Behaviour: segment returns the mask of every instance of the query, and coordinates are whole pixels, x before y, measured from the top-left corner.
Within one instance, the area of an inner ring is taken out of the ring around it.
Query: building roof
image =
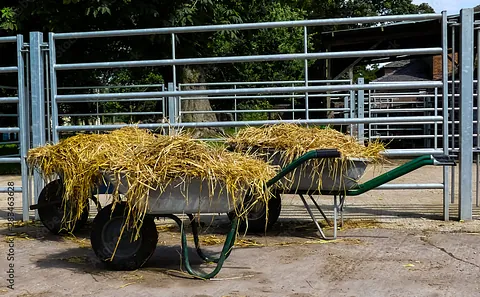
[[[391,72],[385,75],[374,80],[374,82],[382,82],[405,81],[426,81],[431,80],[431,72],[425,62],[419,59],[415,59],[413,60],[404,61],[400,61],[389,63],[398,65],[403,63],[405,65],[397,67],[399,68]]]
[[[408,60],[403,60],[391,62],[383,66],[383,68],[396,68],[403,67],[409,64],[410,63],[410,59],[406,59]]]
[[[421,48],[440,47],[442,44],[442,23],[437,20],[424,20],[420,21],[414,21],[400,22],[370,27],[345,30],[340,30],[321,33],[322,45],[324,48],[320,51],[327,51],[331,52],[369,50],[373,48],[377,50],[394,49],[404,49]],[[391,57],[365,57],[359,62],[354,58],[332,59],[329,65],[329,69],[331,73],[331,77],[334,77],[352,64],[358,62],[358,65],[364,65],[389,62],[403,60],[408,60],[412,56],[401,55]],[[458,20],[459,15],[452,15],[447,17],[449,21]],[[320,73],[325,66],[318,62],[318,68]],[[475,20],[480,20],[480,12],[475,12]],[[451,37],[447,39],[449,48],[452,43]],[[422,58],[432,56],[428,55],[421,56],[416,55],[415,58]],[[448,28],[448,36],[451,36],[451,25]],[[457,45],[458,43],[460,34],[456,34]]]

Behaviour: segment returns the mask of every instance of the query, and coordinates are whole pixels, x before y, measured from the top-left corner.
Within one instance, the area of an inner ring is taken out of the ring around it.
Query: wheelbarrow
[[[153,219],[163,217],[172,219],[179,225],[181,234],[182,263],[189,274],[206,279],[214,277],[219,273],[224,262],[230,254],[235,243],[236,233],[240,218],[234,215],[233,211],[236,206],[225,191],[218,190],[214,195],[215,199],[210,198],[207,185],[200,181],[193,180],[183,191],[179,185],[182,181],[171,184],[164,192],[152,191],[149,196],[149,209],[145,217],[137,240],[131,240],[132,234],[125,228],[122,236],[120,238],[121,231],[124,225],[128,207],[125,203],[117,204],[112,211],[112,203],[101,209],[97,214],[94,220],[91,233],[91,239],[92,247],[97,257],[111,269],[118,270],[133,270],[142,267],[153,254],[156,248],[158,237],[158,233]],[[207,256],[200,247],[198,235],[198,226],[193,213],[228,213],[231,220],[231,226],[219,257]],[[344,193],[332,193],[337,196],[344,195],[358,195],[425,165],[456,165],[448,156],[436,156],[428,155],[420,157],[363,184],[357,184]],[[202,260],[209,262],[213,262],[217,264],[213,271],[207,274],[194,271],[191,266],[189,260],[187,241],[183,222],[175,214],[187,214],[191,225],[196,251]],[[310,159],[319,159],[340,158],[340,153],[336,150],[315,150],[307,153],[286,166],[273,178],[266,183],[268,187],[273,186],[287,175]],[[111,175],[105,172],[104,177],[110,183],[118,187],[120,194],[128,191],[127,183],[123,178],[117,186]],[[240,189],[237,197],[245,197],[243,201],[248,206],[250,202],[248,191]],[[183,192],[190,192],[189,199],[185,199]],[[348,172],[359,170],[356,174],[365,169],[356,169]],[[331,188],[327,193],[332,194]],[[309,209],[305,201],[305,206]],[[277,199],[273,198],[269,201]]]
[[[343,226],[343,210],[346,196],[357,196],[376,188],[426,165],[443,166],[456,166],[454,159],[445,155],[423,155],[412,160],[383,174],[361,184],[357,182],[363,175],[368,165],[368,159],[352,158],[345,162],[346,166],[339,173],[333,176],[327,171],[322,172],[321,177],[315,177],[313,173],[314,167],[305,161],[315,158],[316,154],[325,150],[319,150],[307,153],[284,167],[279,174],[266,184],[272,186],[294,170],[288,189],[281,189],[274,191],[275,199],[268,200],[268,212],[265,204],[259,203],[248,213],[248,230],[255,232],[262,232],[271,228],[278,220],[281,210],[281,194],[294,194],[299,196],[319,232],[320,239],[330,240],[337,238],[338,220],[339,213]],[[315,200],[312,195],[333,195],[333,224]],[[329,226],[333,228],[333,237],[326,236],[306,200],[305,196],[309,197]],[[281,166],[280,155],[271,150],[262,150],[263,158],[270,160],[272,164]],[[233,213],[228,214],[230,220],[234,217]],[[300,169],[300,164],[304,164]]]

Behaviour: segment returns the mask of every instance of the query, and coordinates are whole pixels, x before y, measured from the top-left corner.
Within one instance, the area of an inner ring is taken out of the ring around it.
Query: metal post
[[[308,52],[308,31],[307,26],[304,26],[304,53],[307,54]],[[309,84],[308,79],[308,61],[306,58],[304,61],[304,73],[305,81],[305,85],[307,88]],[[309,117],[309,105],[308,92],[305,92],[305,106],[306,118],[308,121]]]
[[[351,111],[351,118],[355,118],[356,114],[355,112],[356,108],[356,101],[355,92],[352,90],[350,90]],[[350,135],[353,136],[353,130],[355,126],[356,125],[352,124],[350,126]]]
[[[477,141],[477,146],[476,144],[477,149],[480,148],[480,29],[477,27],[477,80],[476,84],[477,104]],[[480,201],[479,203],[479,198],[480,194],[479,192],[480,164],[480,153],[477,152],[476,165],[476,207],[479,207]]]
[[[176,54],[175,37],[175,33],[173,33],[171,34],[172,48],[172,59],[175,60],[176,58]],[[172,65],[173,73],[173,84],[175,87],[177,83],[176,78],[176,64]]]
[[[50,105],[51,107],[50,98],[49,86],[47,82],[46,87],[46,111],[47,113],[46,118],[46,122],[47,128],[46,126],[47,143],[51,143],[52,139],[51,138],[51,130],[52,132],[51,126]],[[48,82],[49,80],[49,67],[48,56],[48,52],[41,51],[44,56],[45,74],[45,81]]]
[[[371,94],[372,93],[370,89],[368,92],[368,116],[370,119],[372,115],[372,111]],[[371,139],[372,132],[371,134],[371,125],[369,122],[368,127],[368,141],[371,141],[372,137]]]
[[[438,114],[438,88],[435,88],[434,91],[434,116],[437,116]],[[438,128],[438,124],[436,121],[434,124],[434,149],[437,149],[438,147],[438,134],[437,136]]]
[[[175,97],[168,97],[168,111],[169,123],[171,124],[175,124],[176,122],[176,102],[177,102]],[[168,91],[170,91],[170,92],[175,90],[175,85],[171,82],[169,82],[168,85]]]
[[[460,79],[461,83],[460,94],[460,159],[459,186],[459,220],[472,220],[472,167],[473,155],[472,151],[473,145],[473,113],[471,112],[473,109],[473,72],[474,42],[473,25],[474,21],[473,14],[473,9],[462,9],[460,12],[461,28],[460,51]]]
[[[452,120],[451,127],[451,150],[453,151],[455,148],[455,110],[456,106],[455,101],[455,96],[456,92],[455,85],[455,76],[456,68],[455,64],[456,58],[456,41],[455,36],[456,26],[452,26],[452,65],[452,74],[451,79],[452,77],[451,100],[452,104],[451,105],[451,122]],[[451,203],[455,203],[455,167],[452,167],[451,178]],[[448,58],[447,61],[448,63]],[[447,95],[448,97],[448,92]]]
[[[57,93],[57,74],[55,69],[56,61],[56,47],[54,37],[54,33],[49,33],[49,59],[50,63],[49,67],[50,73],[50,90],[51,106],[52,110],[51,114],[52,120],[52,126],[53,142],[58,144],[59,140],[59,134],[57,128],[59,124],[58,119]]]
[[[19,124],[20,132],[19,130],[20,152],[21,175],[22,183],[22,211],[23,221],[28,221],[29,219],[30,196],[29,189],[28,167],[26,160],[30,142],[29,139],[29,134],[27,133],[29,124],[29,113],[26,105],[25,86],[25,61],[23,51],[23,35],[17,35],[17,45],[18,89],[18,106]]]
[[[449,104],[448,95],[449,94],[448,89],[448,31],[447,12],[443,10],[442,15],[442,80],[443,84],[442,91],[442,110],[443,122],[442,126],[443,138],[443,151],[446,156],[449,152],[448,139],[448,108]],[[445,221],[449,221],[449,171],[448,173],[449,167],[447,166],[443,166],[443,213]],[[452,187],[452,193],[453,191],[453,185]]]
[[[45,134],[46,130],[45,125],[45,94],[44,89],[45,85],[44,76],[44,61],[41,46],[43,42],[43,34],[40,32],[30,32],[30,60],[31,74],[30,78],[31,82],[32,120],[32,143],[33,147],[37,147],[45,145]],[[40,192],[44,185],[44,181],[36,170],[34,173],[34,202],[37,203]],[[36,212],[36,218],[37,216],[37,210]]]
[[[358,106],[358,118],[363,119],[364,119],[364,90],[358,90],[358,98],[357,102]],[[364,143],[364,123],[360,123],[359,125],[358,123],[358,140],[360,143]],[[362,78],[358,78],[358,84],[363,86],[364,82],[364,78],[360,77]]]
[[[234,121],[236,122],[238,120],[237,107],[237,94],[235,94],[234,97]],[[235,133],[239,132],[238,131],[238,127],[235,127]],[[233,86],[235,90],[237,89],[237,85],[235,83],[234,86]]]

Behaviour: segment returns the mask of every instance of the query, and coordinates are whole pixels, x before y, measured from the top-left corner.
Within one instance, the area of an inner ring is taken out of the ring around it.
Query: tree
[[[57,32],[94,31],[116,29],[127,29],[235,23],[273,21],[394,14],[434,12],[427,4],[414,5],[410,0],[330,0],[324,1],[302,0],[249,0],[245,1],[235,0],[179,0],[175,1],[157,0],[45,0],[41,1],[21,0],[6,2],[0,7],[0,26],[8,35],[19,34],[27,35],[29,31]],[[225,31],[214,33],[176,34],[177,58],[192,57],[205,57],[303,52],[303,28],[280,28],[272,30]],[[154,35],[156,36],[89,39],[57,42],[58,63],[78,63],[82,62],[163,59],[171,58],[171,40],[169,35]],[[198,68],[204,75],[206,81],[303,80],[304,61],[247,63],[204,65]],[[59,73],[58,81],[59,87],[88,85],[92,86],[172,81],[172,70],[168,67],[145,67],[124,69],[103,69],[92,71],[68,71]],[[309,28],[309,51],[314,51],[321,46],[320,32],[329,30],[353,28],[357,25]],[[64,112],[90,112],[97,109],[95,104],[79,104]],[[129,108],[133,105],[115,104],[105,104],[105,110]],[[231,107],[231,103],[214,101],[217,107],[226,108]],[[177,73],[185,73],[180,66]],[[155,107],[161,109],[161,103]]]

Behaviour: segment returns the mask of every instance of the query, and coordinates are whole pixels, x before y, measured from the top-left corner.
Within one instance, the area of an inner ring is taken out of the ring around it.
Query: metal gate
[[[389,90],[397,92],[414,88],[427,90],[443,98],[447,98],[449,93],[448,72],[448,19],[445,11],[440,14],[389,16],[244,24],[182,27],[66,33],[49,33],[47,43],[40,32],[30,33],[32,113],[33,146],[42,145],[51,137],[52,142],[58,142],[62,133],[75,133],[81,131],[105,131],[119,128],[129,124],[125,123],[104,124],[98,121],[92,124],[60,125],[59,117],[73,115],[59,112],[59,105],[77,102],[128,102],[152,100],[160,102],[161,109],[154,112],[169,122],[140,123],[138,127],[147,129],[164,128],[238,127],[280,123],[280,120],[239,120],[238,115],[247,112],[259,112],[234,110],[190,111],[182,110],[182,100],[199,100],[215,98],[222,100],[238,100],[250,97],[275,97],[290,96],[304,100],[301,108],[294,104],[283,108],[281,112],[290,112],[302,118],[282,121],[304,124],[337,125],[349,126],[352,132],[354,128],[359,138],[370,137],[371,126],[391,123],[431,125],[442,128],[439,134],[435,128],[434,139],[442,139],[441,143],[426,149],[387,150],[386,156],[415,156],[421,154],[449,154],[449,133],[448,100],[433,101],[434,114],[385,116],[385,112],[369,108],[370,101],[369,92],[383,92]],[[281,28],[290,27],[300,27],[307,34],[309,27],[340,24],[403,21],[414,21],[419,20],[438,20],[442,25],[439,34],[443,39],[439,47],[309,53],[307,47],[303,53],[201,58],[176,58],[175,47],[176,35],[187,33]],[[401,55],[441,55],[443,80],[416,82],[364,84],[362,80],[356,82],[348,81],[337,84],[319,84],[310,79],[306,66],[305,71],[305,80],[297,82],[275,82],[272,87],[270,82],[229,82],[214,82],[201,90],[185,90],[186,85],[177,84],[176,66],[190,65],[301,60],[307,65],[307,60],[397,56]],[[172,42],[172,56],[168,59],[137,61],[120,61],[77,63],[57,63],[58,56],[56,43],[60,40],[74,40],[95,38],[156,35],[170,35]],[[84,92],[73,94],[59,94],[58,73],[67,71],[139,67],[146,66],[171,66],[174,80],[168,83],[167,91],[161,84],[151,91],[99,92]],[[471,176],[472,164],[472,123],[471,113],[461,113],[460,169],[461,173],[459,219],[472,219],[472,180]],[[461,60],[461,110],[472,110],[473,68],[473,15],[473,9],[466,9],[461,12],[459,25],[461,34],[461,56],[472,57]],[[445,166],[442,181],[437,184],[385,184],[381,189],[443,189],[444,219],[449,220],[449,171]],[[334,109],[343,116],[335,118],[311,118],[311,99],[336,96],[343,106]],[[229,120],[210,122],[181,122],[181,115],[196,113],[233,113]],[[41,188],[41,180],[35,175],[35,198]],[[280,112],[279,108],[260,112]]]
[[[17,144],[19,149],[19,154],[12,154],[8,156],[0,156],[0,164],[20,164],[22,180],[21,186],[13,184],[15,182],[9,182],[6,187],[0,187],[0,193],[8,193],[7,202],[9,213],[14,213],[15,207],[15,196],[18,192],[22,194],[22,216],[24,221],[29,220],[29,190],[28,173],[26,159],[30,144],[29,137],[29,110],[27,96],[27,80],[25,79],[26,63],[26,47],[24,43],[23,35],[9,37],[0,37],[0,43],[8,43],[16,45],[16,57],[17,55],[16,65],[4,67],[0,67],[0,75],[16,74],[17,85],[11,88],[15,91],[15,95],[7,97],[0,98],[0,110],[5,110],[6,104],[16,105],[16,114],[9,114],[17,117],[17,125],[10,124],[9,127],[4,126],[0,128],[0,134],[16,134],[15,141],[8,141],[0,142],[0,144]],[[8,115],[0,114],[0,118]]]

